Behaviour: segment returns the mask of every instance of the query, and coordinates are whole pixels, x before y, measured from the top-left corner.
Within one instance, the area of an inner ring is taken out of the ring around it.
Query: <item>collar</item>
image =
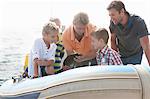
[[[104,57],[105,53],[106,55],[108,51],[108,45],[107,45],[102,49],[100,51],[100,48],[97,52],[98,54],[102,54]]]
[[[129,16],[126,28],[130,28],[132,25],[133,20],[132,16],[134,16],[129,14]]]
[[[124,27],[123,25],[119,23],[117,26],[118,26],[122,29],[126,28],[127,29],[131,27],[132,25],[133,20],[132,16],[134,15],[128,14],[128,18],[127,23]]]

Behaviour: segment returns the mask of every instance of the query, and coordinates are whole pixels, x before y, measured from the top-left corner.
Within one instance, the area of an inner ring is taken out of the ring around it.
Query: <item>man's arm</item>
[[[68,50],[66,49],[67,56],[74,54],[74,52],[70,50]]]
[[[96,50],[92,49],[88,54],[88,55],[85,56],[81,55],[75,57],[77,58],[73,59],[77,62],[82,62],[88,60],[90,60],[96,57]]]
[[[115,33],[111,33],[111,39],[110,37],[111,43],[111,48],[118,52],[118,50],[116,42],[116,34]]]
[[[67,37],[69,36],[66,34],[70,34],[67,32],[71,32],[67,30],[63,33],[62,38],[62,43],[66,51],[67,55],[69,55],[73,54],[73,49],[71,43],[71,38],[70,40],[71,36]]]
[[[140,43],[144,51],[148,61],[148,62],[150,66],[150,45],[148,36],[145,36],[140,38]]]

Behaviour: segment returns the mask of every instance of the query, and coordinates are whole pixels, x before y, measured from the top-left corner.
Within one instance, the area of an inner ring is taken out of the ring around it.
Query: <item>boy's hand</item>
[[[34,61],[34,63],[38,64],[38,58],[36,58],[32,61]]]
[[[43,63],[43,61],[41,60],[37,60],[38,65],[44,64]]]
[[[35,61],[34,62],[39,65],[42,65],[44,61],[45,60],[41,60],[37,58],[33,60]]]
[[[46,64],[47,60],[42,60],[38,59],[37,61],[38,65],[42,66],[46,66]]]
[[[64,72],[65,71],[70,69],[72,68],[66,65],[65,64],[62,68]]]

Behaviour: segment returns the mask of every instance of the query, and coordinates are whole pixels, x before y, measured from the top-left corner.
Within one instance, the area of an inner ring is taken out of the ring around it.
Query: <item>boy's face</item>
[[[91,40],[92,46],[95,50],[101,49],[107,44],[105,44],[103,39],[99,39],[99,40],[96,38],[92,36],[92,42]]]
[[[56,32],[57,33],[46,34],[45,36],[45,40],[51,43],[56,43],[58,40],[58,33]]]
[[[99,39],[98,41],[95,37],[92,36],[91,40],[92,38],[91,44],[92,42],[92,47],[96,50],[98,50],[99,46]]]

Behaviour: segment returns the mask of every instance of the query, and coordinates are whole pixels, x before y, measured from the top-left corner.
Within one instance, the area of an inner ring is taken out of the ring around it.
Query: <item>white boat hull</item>
[[[91,99],[149,99],[150,95],[149,96],[150,88],[149,84],[150,82],[150,69],[149,67],[139,66],[93,66],[91,67],[86,67],[78,68],[66,71],[59,74],[39,78],[35,79],[26,79],[17,83],[13,83],[13,80],[9,80],[4,83],[0,88],[0,99],[31,99],[43,99],[47,98],[54,99],[84,99],[82,98]]]

